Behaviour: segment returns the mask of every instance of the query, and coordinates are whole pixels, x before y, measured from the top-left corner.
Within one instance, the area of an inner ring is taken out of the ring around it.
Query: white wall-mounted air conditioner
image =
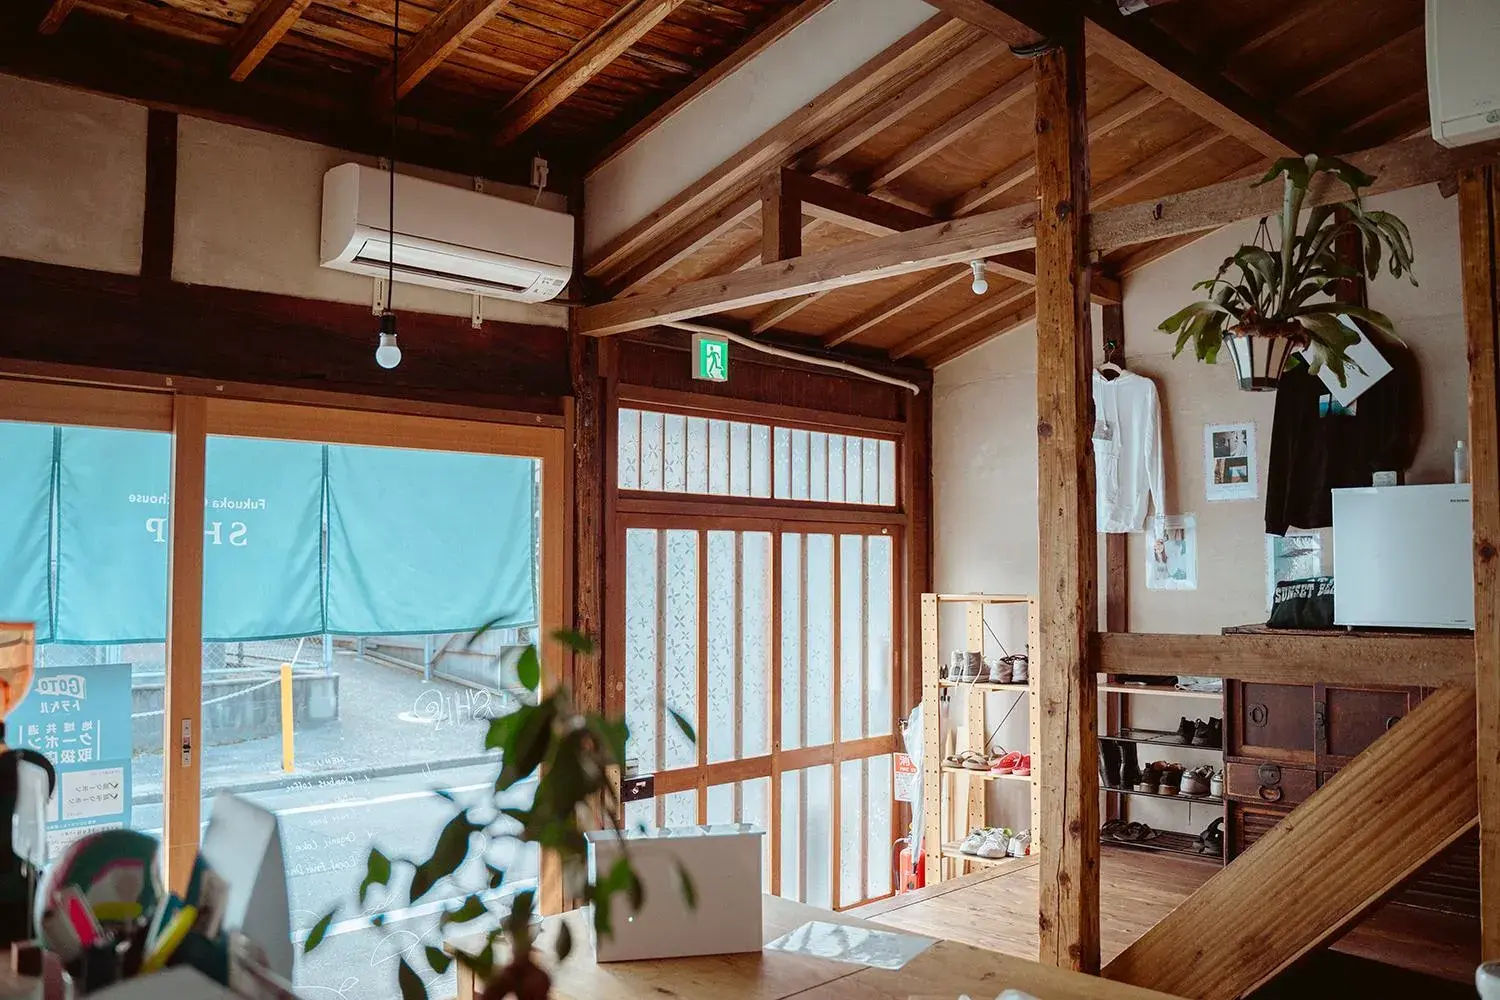
[[[395,187],[394,279],[483,296],[527,302],[548,301],[562,292],[572,275],[574,226],[573,216],[397,173]],[[391,246],[388,238],[390,174],[386,171],[349,162],[328,170],[324,177],[320,261],[323,266],[379,278],[386,276]]]
[[[1446,146],[1457,147],[1500,137],[1500,0],[1426,0],[1426,36],[1429,104],[1433,139]]]

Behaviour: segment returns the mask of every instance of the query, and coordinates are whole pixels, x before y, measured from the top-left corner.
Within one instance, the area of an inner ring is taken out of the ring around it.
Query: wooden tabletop
[[[977,1000],[990,1000],[1006,988],[1016,988],[1043,1000],[1167,1000],[1165,994],[1074,973],[950,941],[937,941],[900,970],[892,971],[777,951],[652,961],[597,964],[594,960],[590,922],[584,910],[549,919],[541,937],[541,948],[549,953],[558,920],[568,921],[576,945],[573,954],[554,974],[553,996],[561,1000],[661,1000],[665,995],[681,1000],[779,1000],[796,995],[797,1000],[906,1000],[919,996],[926,998],[970,996]],[[769,942],[810,921],[822,921],[900,933],[871,922],[767,895],[763,906],[765,942]],[[472,979],[460,965],[459,1000],[474,1000],[476,995]]]

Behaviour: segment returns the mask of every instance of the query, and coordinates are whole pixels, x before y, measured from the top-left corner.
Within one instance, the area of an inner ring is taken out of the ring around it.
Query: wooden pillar
[[[166,844],[166,880],[179,893],[185,890],[199,846],[201,796],[199,779],[201,764],[202,636],[205,470],[206,461],[207,401],[201,397],[179,396],[174,401],[168,581],[167,673],[163,715],[167,753],[163,769],[164,832]]]
[[[1461,257],[1469,364],[1469,408],[1475,589],[1476,747],[1480,840],[1481,959],[1500,959],[1500,557],[1500,416],[1497,412],[1497,337],[1500,333],[1500,245],[1500,172],[1488,168],[1463,172],[1459,188]]]
[[[171,281],[173,264],[178,144],[178,117],[175,113],[153,109],[148,112],[145,191],[142,237],[141,277],[152,284],[161,284]]]
[[[762,263],[769,263],[801,256],[801,204],[795,195],[788,192],[783,180],[784,171],[777,171],[766,178],[761,190],[761,213],[763,232]]]
[[[907,685],[903,715],[923,700],[922,595],[933,591],[932,486],[931,470],[932,442],[932,394],[928,390],[907,400],[907,425],[901,467],[904,507],[909,517],[909,526],[905,540],[905,573],[906,613],[904,630]]]
[[[1097,548],[1094,474],[1091,447],[1091,347],[1087,260],[1088,179],[1082,19],[1076,11],[1066,15],[1054,47],[1036,60],[1037,218],[1037,315],[1039,478],[1039,696],[1041,707],[1041,851],[1039,915],[1040,961],[1096,974],[1100,963],[1097,737],[1097,683],[1088,643],[1097,618]]]
[[[604,652],[603,617],[603,558],[605,527],[603,513],[602,395],[599,382],[599,339],[570,333],[570,363],[573,399],[572,442],[574,520],[573,629],[596,640],[597,656],[577,659],[573,681],[575,702],[581,711],[602,712],[605,706],[602,667]]]

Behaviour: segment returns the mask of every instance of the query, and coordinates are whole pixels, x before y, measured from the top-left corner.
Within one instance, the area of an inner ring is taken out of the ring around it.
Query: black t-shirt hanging
[[[1322,381],[1302,364],[1283,373],[1278,386],[1267,475],[1266,529],[1269,534],[1284,535],[1289,527],[1312,529],[1332,526],[1332,489],[1369,486],[1376,471],[1405,471],[1415,449],[1418,407],[1415,366],[1408,352],[1394,344],[1380,343],[1379,347],[1394,370],[1369,388],[1346,409],[1338,404]]]

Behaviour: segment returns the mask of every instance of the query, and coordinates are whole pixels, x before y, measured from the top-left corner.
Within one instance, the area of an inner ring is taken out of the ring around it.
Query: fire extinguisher
[[[895,842],[896,854],[897,893],[902,893],[923,887],[925,883],[923,862],[926,854],[919,854],[914,860],[909,838],[902,837]]]

